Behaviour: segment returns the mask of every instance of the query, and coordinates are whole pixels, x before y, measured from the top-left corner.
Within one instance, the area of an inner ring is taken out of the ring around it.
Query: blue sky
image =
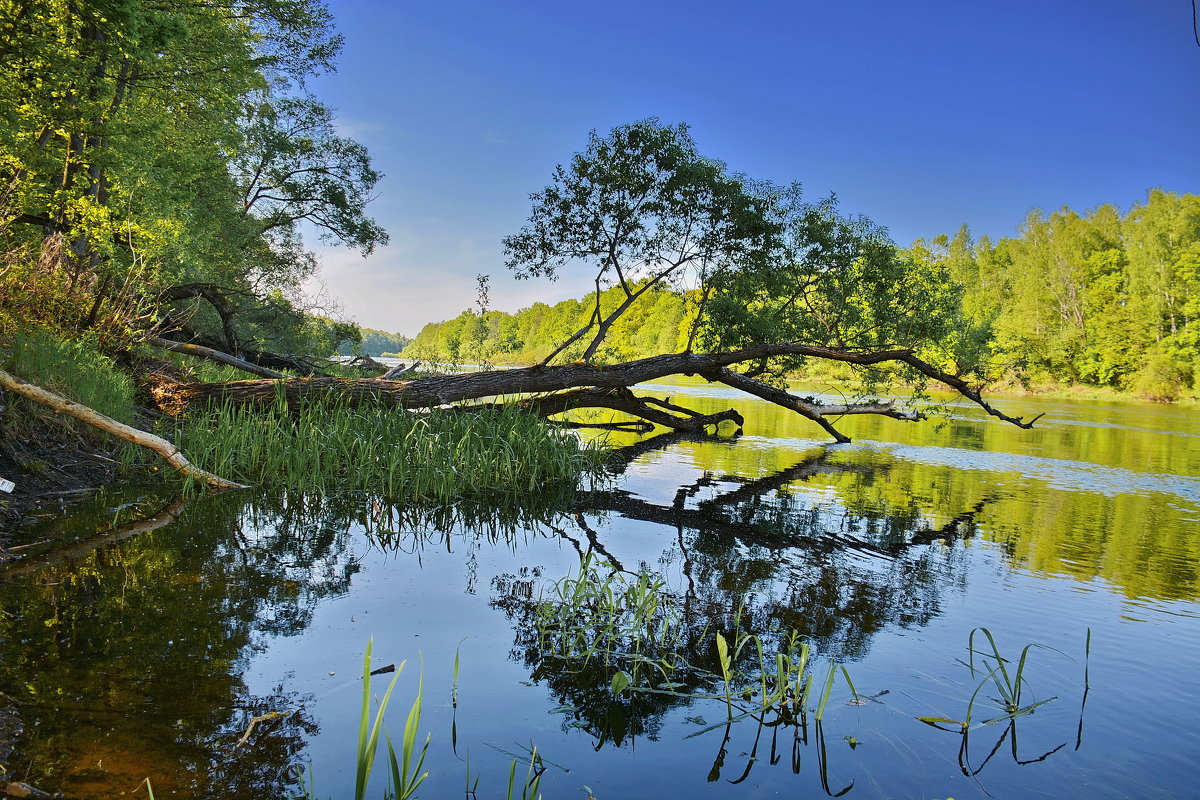
[[[424,323],[450,317],[474,303],[476,274],[492,275],[492,307],[511,311],[539,299],[553,302],[587,291],[585,276],[552,283],[514,281],[503,265],[500,238],[521,228],[529,212],[529,194],[545,186],[553,167],[584,147],[589,132],[648,117],[689,124],[701,152],[753,177],[803,184],[809,200],[836,193],[844,211],[868,215],[902,244],[969,225],[976,235],[1010,236],[1031,208],[1086,210],[1107,202],[1127,208],[1153,186],[1179,192],[1200,192],[1200,48],[1193,37],[1191,0],[1021,0],[757,2],[449,0],[437,3],[329,0],[346,45],[337,73],[315,80],[313,90],[338,111],[339,129],[367,145],[384,177],[370,211],[391,233],[392,243],[367,259],[344,250],[321,248],[324,290],[341,301],[346,315],[369,327],[414,334]]]

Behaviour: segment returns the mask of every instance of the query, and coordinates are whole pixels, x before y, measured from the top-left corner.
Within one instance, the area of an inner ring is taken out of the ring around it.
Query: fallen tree
[[[862,218],[841,216],[833,200],[803,204],[798,186],[781,187],[729,173],[722,163],[700,156],[685,126],[665,126],[649,120],[615,128],[606,138],[593,133],[587,149],[554,171],[551,184],[534,196],[529,224],[503,241],[508,265],[519,278],[556,277],[562,269],[588,267],[595,287],[588,318],[535,366],[519,369],[415,378],[409,380],[310,378],[195,384],[161,382],[152,390],[162,409],[177,413],[189,405],[218,402],[261,407],[284,401],[291,407],[332,398],[347,406],[371,403],[406,409],[505,402],[548,417],[591,407],[607,409],[682,432],[743,420],[735,408],[709,415],[632,391],[637,384],[674,375],[698,376],[784,407],[816,423],[838,443],[850,440],[833,425],[840,416],[870,414],[909,422],[925,419],[922,409],[874,399],[892,382],[919,391],[934,382],[961,394],[992,416],[1025,429],[1034,423],[999,411],[982,397],[985,344],[962,324],[961,293],[942,268],[900,251],[881,228]],[[651,292],[669,287],[681,292],[690,305],[680,352],[605,365],[603,344],[619,319]],[[835,362],[857,375],[852,400],[833,404],[787,392],[783,378],[817,361]],[[615,300],[604,300],[606,288],[619,287]]]
[[[742,417],[734,409],[715,415],[703,415],[655,398],[635,396],[629,386],[673,375],[695,375],[742,390],[801,414],[819,424],[839,443],[850,439],[835,429],[831,420],[845,415],[874,414],[906,421],[919,421],[925,417],[920,411],[895,407],[892,402],[826,404],[795,395],[743,373],[732,371],[729,366],[776,356],[801,355],[861,366],[900,363],[957,391],[991,415],[1022,428],[1030,428],[1034,422],[1000,412],[984,399],[978,387],[941,371],[906,349],[865,353],[787,342],[761,345],[732,352],[668,354],[615,365],[571,364],[429,377],[407,380],[313,378],[281,380],[251,380],[214,383],[162,383],[153,390],[160,407],[177,413],[190,404],[216,401],[264,408],[282,400],[293,406],[334,398],[348,407],[369,403],[408,409],[428,408],[493,397],[515,395],[514,402],[546,417],[583,408],[609,408],[678,430],[695,430],[729,420],[741,425]]]
[[[174,444],[160,437],[124,424],[92,409],[17,378],[0,368],[0,388],[45,406],[57,413],[64,414],[131,443],[149,449],[163,458],[176,471],[185,476],[202,481],[212,488],[220,490],[247,488],[243,485],[230,481],[192,465]]]

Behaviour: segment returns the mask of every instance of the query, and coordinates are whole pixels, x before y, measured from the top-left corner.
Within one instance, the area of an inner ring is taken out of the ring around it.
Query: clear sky
[[[1191,0],[761,0],[552,0],[447,0],[440,2],[329,0],[346,45],[337,73],[314,81],[313,90],[338,112],[340,130],[367,145],[384,177],[370,211],[391,233],[392,243],[369,257],[321,247],[325,290],[343,303],[344,313],[364,326],[414,335],[424,323],[452,317],[475,301],[475,275],[492,275],[492,307],[511,311],[540,299],[552,302],[586,292],[585,281],[516,282],[504,267],[500,238],[521,228],[530,210],[529,194],[545,186],[553,167],[584,147],[588,132],[650,117],[689,124],[701,152],[755,178],[802,183],[811,201],[836,192],[844,212],[863,213],[890,230],[897,243],[954,231],[965,221],[976,235],[1011,236],[1031,208],[1087,210],[1109,202],[1126,209],[1152,187],[1200,193],[1200,49],[1194,37]]]

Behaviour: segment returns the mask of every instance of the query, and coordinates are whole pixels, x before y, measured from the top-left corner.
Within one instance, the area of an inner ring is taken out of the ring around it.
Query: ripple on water
[[[963,470],[1018,474],[1043,481],[1053,488],[1071,491],[1093,492],[1109,496],[1124,494],[1158,494],[1173,495],[1200,507],[1200,478],[1164,473],[1143,473],[1119,467],[1112,467],[1081,461],[939,446],[906,444],[868,440],[860,440],[848,445],[838,445],[849,451],[886,453],[914,462]],[[758,447],[782,447],[802,449],[820,446],[820,442],[804,439],[769,439],[762,437],[743,437],[742,441]]]

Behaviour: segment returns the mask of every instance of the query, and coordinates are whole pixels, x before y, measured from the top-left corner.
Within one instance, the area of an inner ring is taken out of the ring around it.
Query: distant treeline
[[[513,313],[490,311],[480,314],[470,308],[452,320],[427,324],[403,353],[404,357],[451,363],[471,363],[490,362],[509,364],[536,363],[587,323],[594,308],[594,296],[563,301],[552,306],[539,302]],[[616,323],[596,358],[599,363],[621,361],[662,353],[677,352],[686,345],[685,298],[678,293],[666,290],[648,293]],[[625,296],[615,287],[602,294],[602,304],[606,310],[614,309]],[[587,343],[582,342],[565,354],[570,359]]]
[[[962,313],[965,331],[986,343],[987,355],[1001,372],[1023,382],[1068,384],[1115,388],[1158,399],[1172,399],[1200,382],[1200,196],[1155,190],[1123,215],[1114,205],[1103,205],[1082,216],[1068,207],[1049,215],[1033,210],[1013,238],[973,240],[965,225],[952,237],[942,236],[912,245],[914,254],[941,262],[963,289]]]
[[[942,264],[962,289],[960,330],[995,377],[1024,383],[1110,387],[1160,399],[1173,399],[1200,380],[1200,196],[1155,190],[1124,214],[1114,205],[1104,205],[1082,215],[1068,208],[1049,214],[1031,211],[1015,237],[974,239],[965,224],[957,233],[917,241],[906,251],[910,257]],[[465,311],[454,319],[425,325],[404,355],[411,358],[456,362],[530,363],[538,360],[588,322],[595,298],[589,297],[550,305],[538,303],[514,313]],[[650,294],[617,323],[598,360],[611,362],[682,350],[686,346],[694,305],[685,294],[663,290]],[[612,307],[624,296],[616,288],[603,295],[604,306]]]
[[[343,341],[337,351],[339,355],[355,355],[360,354],[372,356],[381,356],[385,354],[396,354],[401,352],[410,345],[413,340],[398,333],[392,333],[363,327],[359,328],[361,335],[361,342]]]

